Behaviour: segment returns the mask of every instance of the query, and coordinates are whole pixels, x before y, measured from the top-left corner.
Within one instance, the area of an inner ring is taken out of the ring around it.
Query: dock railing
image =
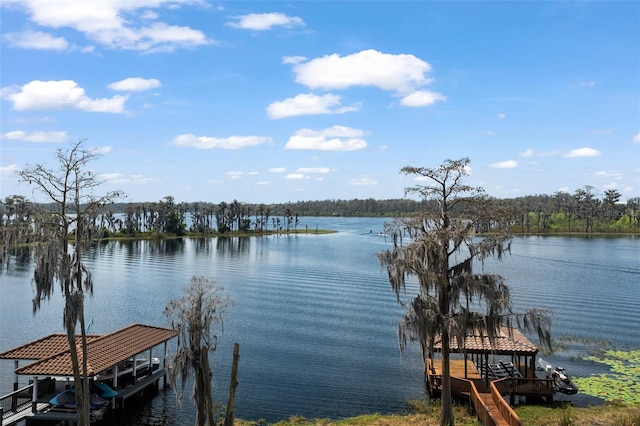
[[[502,396],[511,394],[525,396],[538,396],[552,399],[554,391],[552,379],[528,378],[503,378],[492,382],[496,387],[496,389]]]
[[[20,411],[26,410],[31,408],[33,383],[10,393],[0,397],[0,426],[4,425],[4,419],[5,419]]]
[[[498,408],[503,418],[509,422],[509,426],[524,426],[523,422],[507,402],[506,402],[498,388],[497,384],[498,382],[515,381],[520,379],[503,378],[490,383],[491,397],[494,403]]]

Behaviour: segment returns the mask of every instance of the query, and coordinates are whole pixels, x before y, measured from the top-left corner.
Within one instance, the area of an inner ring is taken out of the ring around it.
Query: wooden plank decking
[[[484,424],[489,424],[499,426],[508,426],[511,424],[504,417],[490,390],[485,383],[474,363],[470,360],[451,359],[450,362],[450,375],[452,379],[451,386],[452,394],[470,399],[472,399],[471,395],[472,389],[471,382],[477,392],[478,398],[486,410],[486,415],[479,416]],[[437,392],[441,391],[442,363],[442,359],[428,359],[425,365],[425,369],[427,378],[427,382],[430,392],[436,391]],[[497,396],[504,401],[501,394]]]

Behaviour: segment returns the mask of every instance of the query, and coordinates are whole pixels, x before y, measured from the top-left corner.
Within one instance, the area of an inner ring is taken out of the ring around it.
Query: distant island
[[[115,203],[106,205],[97,213],[94,222],[102,231],[106,238],[114,235],[136,237],[146,236],[221,235],[247,235],[319,231],[306,228],[300,223],[303,217],[328,217],[333,216],[356,217],[386,217],[391,218],[411,216],[420,211],[438,209],[435,201],[420,201],[406,198],[377,200],[371,198],[345,200],[335,199],[266,204],[245,203],[235,200],[228,202],[176,202],[173,196],[166,196],[161,200],[153,202]],[[621,195],[615,190],[608,190],[600,197],[593,193],[593,187],[585,186],[573,194],[558,192],[552,195],[534,195],[505,199],[492,199],[500,204],[512,224],[512,233],[517,234],[640,234],[640,196],[621,202]],[[7,223],[29,210],[30,202],[21,196],[6,197],[0,205],[0,213]]]

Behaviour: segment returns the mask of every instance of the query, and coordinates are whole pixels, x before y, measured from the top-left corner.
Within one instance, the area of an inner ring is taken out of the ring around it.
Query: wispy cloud
[[[17,140],[39,143],[58,143],[65,142],[68,138],[65,131],[30,131],[30,132],[19,130],[15,130],[13,131],[6,132],[1,135],[2,139]]]
[[[277,119],[294,116],[320,114],[338,114],[355,111],[359,110],[359,105],[349,106],[341,106],[341,96],[332,94],[318,95],[310,93],[308,94],[300,94],[292,98],[274,102],[269,105],[266,110],[269,118]]]
[[[132,77],[112,83],[107,86],[110,89],[120,91],[143,91],[155,88],[161,87],[160,81],[156,79],[145,79],[136,77]]]
[[[275,27],[281,27],[290,28],[298,26],[304,26],[305,24],[301,18],[289,16],[282,13],[263,13],[259,14],[250,14],[234,17],[234,22],[228,22],[227,25],[234,28],[258,31],[272,30]]]
[[[376,180],[368,177],[363,177],[359,178],[354,178],[349,180],[348,184],[352,186],[368,186],[377,185],[378,183]]]
[[[20,169],[17,164],[10,164],[12,165],[4,166],[0,166],[0,178],[3,178],[15,175]]]
[[[270,144],[273,142],[271,137],[261,136],[232,136],[223,138],[204,136],[198,136],[191,134],[183,134],[174,138],[171,142],[174,146],[190,147],[200,149],[212,149],[216,148],[230,150],[245,148],[265,144]]]
[[[490,168],[501,169],[512,169],[518,167],[518,163],[516,161],[512,160],[508,160],[504,161],[495,163],[489,165]]]
[[[588,88],[593,87],[597,85],[597,82],[595,81],[580,81],[582,82],[573,83],[571,86],[571,87],[576,88]]]
[[[334,151],[351,151],[360,150],[366,148],[367,142],[362,138],[365,131],[344,126],[335,126],[317,131],[309,129],[302,129],[296,132],[296,134],[290,137],[285,146],[286,149],[309,150]]]
[[[69,47],[69,43],[62,37],[57,37],[41,31],[27,31],[23,32],[6,33],[2,37],[10,46],[25,49],[47,50],[60,51],[67,50]]]
[[[527,158],[530,157],[545,157],[556,156],[561,154],[561,150],[541,151],[536,150],[529,148],[519,153],[519,156]]]
[[[565,154],[565,157],[571,158],[588,157],[598,157],[602,155],[601,152],[596,149],[587,147],[582,147],[584,148],[580,148],[572,150]]]

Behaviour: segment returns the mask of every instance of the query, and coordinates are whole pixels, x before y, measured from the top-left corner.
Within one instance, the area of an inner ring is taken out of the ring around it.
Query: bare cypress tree
[[[171,384],[174,388],[180,376],[180,390],[178,394],[178,401],[182,399],[187,382],[192,372],[194,382],[192,396],[196,406],[195,426],[214,426],[215,422],[212,397],[212,371],[209,358],[215,351],[217,347],[217,326],[221,334],[223,330],[223,317],[230,303],[229,299],[222,294],[223,289],[217,285],[216,281],[198,277],[192,277],[189,284],[183,288],[183,296],[179,299],[171,300],[165,309],[164,313],[171,322],[171,326],[177,333],[178,340],[176,353],[170,361],[169,378]]]
[[[35,257],[33,313],[39,311],[42,301],[50,299],[58,285],[64,297],[63,323],[69,343],[76,390],[77,423],[82,426],[89,425],[89,384],[87,375],[86,330],[84,311],[84,292],[93,293],[93,283],[91,272],[82,261],[82,253],[89,243],[101,233],[91,225],[97,211],[107,203],[120,196],[120,192],[109,192],[102,196],[94,196],[93,191],[102,183],[92,171],[87,168],[88,163],[100,156],[96,152],[83,149],[83,139],[66,149],[57,150],[58,169],[49,169],[42,165],[29,166],[18,173],[21,181],[33,186],[46,197],[50,204],[32,204],[33,212],[32,233],[28,236],[30,242],[35,244]],[[78,353],[76,338],[76,326],[80,326],[82,358]],[[20,243],[21,234],[12,240],[12,244]]]
[[[463,184],[463,178],[468,175],[468,157],[457,160],[447,160],[436,168],[404,167],[400,172],[406,175],[414,175],[428,184],[405,188],[405,194],[417,194],[426,200],[436,200],[439,206],[438,211],[426,211],[418,216],[394,222],[386,228],[392,234],[393,248],[378,254],[381,264],[385,266],[390,284],[399,301],[405,289],[405,282],[410,276],[418,280],[419,292],[409,303],[407,312],[398,327],[401,349],[409,342],[419,342],[423,349],[432,353],[436,339],[440,339],[442,351],[442,408],[441,425],[454,425],[451,392],[450,367],[450,339],[457,339],[459,348],[467,335],[476,333],[492,339],[498,335],[501,326],[517,325],[529,331],[535,330],[543,343],[550,347],[550,317],[546,311],[536,309],[522,313],[512,312],[509,289],[499,275],[473,272],[474,262],[481,262],[490,257],[500,258],[509,252],[511,237],[507,230],[508,217],[483,194],[483,189]],[[480,236],[476,230],[492,231]]]

